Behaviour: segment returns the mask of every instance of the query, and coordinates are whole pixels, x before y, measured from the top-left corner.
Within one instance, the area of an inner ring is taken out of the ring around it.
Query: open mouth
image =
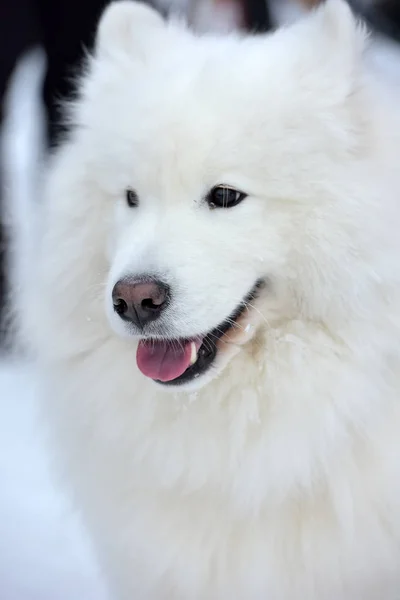
[[[211,368],[219,351],[219,341],[232,329],[237,326],[237,323],[247,308],[249,303],[255,299],[264,284],[264,280],[258,280],[249,293],[242,301],[231,315],[222,323],[204,336],[197,336],[191,339],[144,339],[139,342],[137,353],[137,363],[140,370],[146,376],[163,385],[183,385],[199,377]]]

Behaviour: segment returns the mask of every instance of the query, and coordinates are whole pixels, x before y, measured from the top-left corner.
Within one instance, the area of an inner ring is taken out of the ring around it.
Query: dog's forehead
[[[311,100],[316,97],[316,107],[322,95],[309,93],[314,81],[305,69],[295,69],[296,61],[290,58],[282,65],[276,58],[281,49],[273,42],[234,39],[211,47],[194,44],[187,47],[187,57],[182,53],[186,48],[173,49],[160,56],[155,51],[139,69],[136,65],[116,72],[113,64],[112,85],[105,65],[101,69],[102,84],[94,87],[91,103],[87,103],[87,117],[93,137],[91,147],[96,147],[97,161],[105,165],[105,170],[114,173],[123,171],[127,184],[131,179],[150,194],[159,195],[159,186],[167,186],[169,181],[174,188],[217,184],[226,178],[229,183],[231,173],[239,173],[256,180],[271,183],[279,174],[283,179],[294,178],[293,170],[301,170],[302,157],[316,150],[321,127],[315,128],[319,113]]]
[[[190,169],[192,173],[206,163],[220,163],[238,152],[247,138],[255,135],[253,124],[256,120],[254,114],[262,104],[248,86],[243,86],[243,75],[238,73],[223,61],[218,65],[205,61],[189,69],[183,64],[176,69],[166,70],[155,64],[136,82],[121,81],[121,88],[112,90],[112,98],[106,112],[112,115],[112,125],[108,124],[100,113],[95,126],[96,131],[110,128],[110,132],[118,146],[123,142],[127,159],[131,154],[141,171],[157,171],[161,168],[183,172]],[[253,102],[251,110],[249,103],[252,96]]]
[[[136,85],[131,86],[132,102],[124,103],[126,130],[130,132],[133,143],[145,151],[151,151],[158,155],[164,151],[170,153],[171,149],[186,155],[189,148],[192,153],[215,152],[241,143],[257,136],[257,130],[271,127],[270,121],[276,109],[280,110],[283,104],[277,101],[271,74],[267,85],[264,80],[260,65],[254,61],[241,59],[241,64],[225,57],[214,61],[209,57],[197,65],[179,64],[177,68],[167,71],[154,64]],[[274,94],[273,98],[269,97],[270,92]]]

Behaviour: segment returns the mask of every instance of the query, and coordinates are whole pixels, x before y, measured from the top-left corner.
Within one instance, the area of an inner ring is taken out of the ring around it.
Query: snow
[[[105,600],[106,596],[95,563],[89,543],[83,532],[81,524],[60,490],[56,489],[52,480],[48,454],[45,447],[45,439],[40,427],[35,400],[35,386],[33,370],[28,363],[3,358],[0,363],[0,565],[0,597],[5,600]]]

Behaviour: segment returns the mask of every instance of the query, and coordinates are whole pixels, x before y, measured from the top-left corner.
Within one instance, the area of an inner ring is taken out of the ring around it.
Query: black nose
[[[150,322],[158,319],[162,312],[167,306],[170,296],[170,291],[168,286],[161,282],[153,279],[135,279],[125,278],[118,281],[114,287],[112,294],[113,303],[115,312],[124,320],[135,324],[141,329]]]

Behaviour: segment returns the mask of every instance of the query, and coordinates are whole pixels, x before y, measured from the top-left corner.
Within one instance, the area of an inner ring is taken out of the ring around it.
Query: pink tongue
[[[164,382],[172,381],[184,373],[190,365],[191,353],[191,341],[176,342],[162,341],[147,341],[141,340],[138,346],[136,359],[138,367],[143,374],[152,379]],[[201,342],[196,343],[196,349],[200,346]]]

